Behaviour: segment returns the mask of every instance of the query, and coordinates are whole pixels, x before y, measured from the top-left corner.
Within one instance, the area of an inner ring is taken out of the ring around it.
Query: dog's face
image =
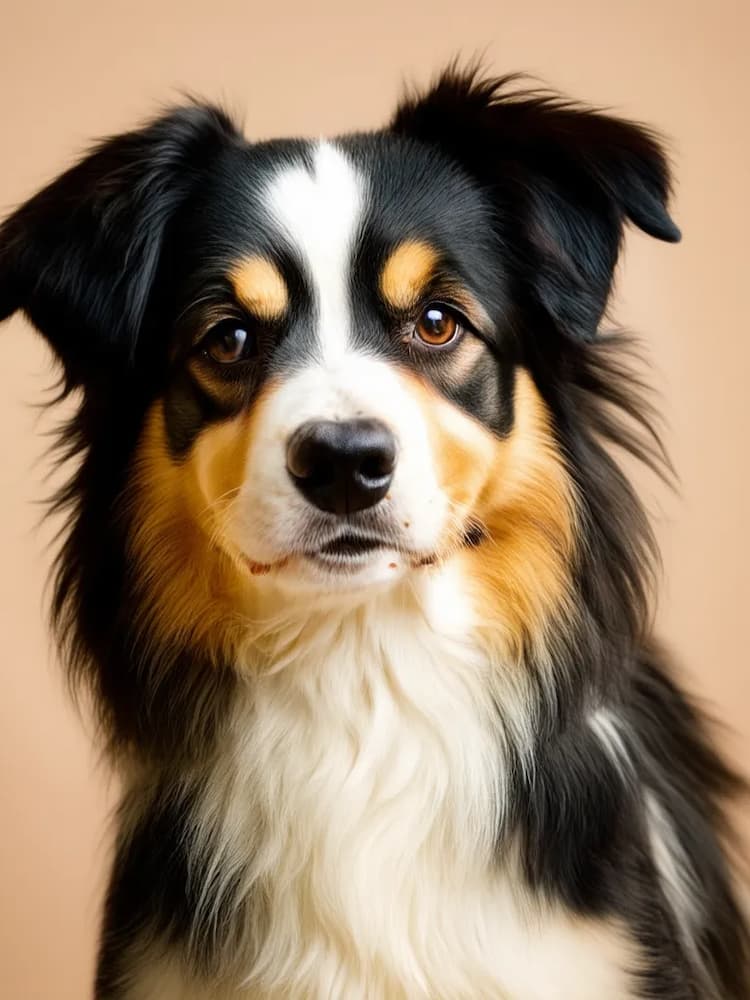
[[[216,543],[245,572],[291,588],[344,589],[387,583],[445,556],[481,532],[484,514],[477,506],[493,470],[498,442],[512,430],[513,390],[509,320],[502,256],[490,206],[480,189],[445,160],[398,136],[251,148],[226,157],[187,216],[176,241],[174,305],[170,307],[172,360],[166,384],[149,417],[151,435],[162,443],[163,460],[179,469],[179,489]]]
[[[635,127],[533,95],[503,97],[503,86],[448,74],[427,97],[404,103],[388,130],[331,141],[248,143],[213,109],[180,109],[141,131],[111,140],[10,218],[0,235],[0,313],[23,307],[63,361],[68,385],[84,391],[83,441],[95,466],[79,490],[100,495],[106,474],[125,534],[125,561],[145,604],[158,608],[159,627],[174,635],[200,629],[216,644],[267,593],[291,601],[296,593],[350,596],[385,587],[453,558],[463,560],[469,580],[485,578],[523,628],[564,591],[574,548],[575,492],[557,436],[554,399],[547,393],[578,344],[594,336],[608,296],[625,218],[664,240],[678,235],[665,210],[668,181],[663,155],[651,137]]]

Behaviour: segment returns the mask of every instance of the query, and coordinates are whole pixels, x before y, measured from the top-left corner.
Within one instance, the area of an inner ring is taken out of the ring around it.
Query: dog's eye
[[[432,347],[444,347],[455,341],[462,334],[462,327],[456,314],[448,307],[439,303],[431,303],[421,313],[415,326],[415,336],[425,345]]]
[[[256,338],[250,330],[238,320],[227,319],[214,326],[204,338],[202,344],[202,349],[211,359],[220,364],[231,364],[248,358],[256,354]]]

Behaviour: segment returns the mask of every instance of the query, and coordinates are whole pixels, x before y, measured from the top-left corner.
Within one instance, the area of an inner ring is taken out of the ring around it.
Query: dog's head
[[[567,586],[580,490],[562,445],[570,415],[557,392],[596,333],[607,302],[625,222],[668,242],[680,237],[666,210],[669,182],[664,155],[653,136],[641,128],[538,93],[514,92],[512,81],[487,81],[451,70],[426,95],[405,100],[385,130],[326,141],[248,142],[220,110],[199,104],[170,111],[143,129],[108,140],[9,218],[0,232],[0,317],[22,309],[47,339],[63,366],[66,388],[80,390],[83,404],[73,433],[85,456],[68,499],[78,505],[61,575],[62,605],[75,590],[92,636],[121,612],[123,587],[140,594],[164,632],[220,644],[266,594],[282,604],[320,593],[344,602],[454,559],[473,560],[468,577],[485,576],[505,615],[527,630]]]

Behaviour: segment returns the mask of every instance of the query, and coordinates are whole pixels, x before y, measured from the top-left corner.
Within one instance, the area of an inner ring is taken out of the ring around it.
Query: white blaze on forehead
[[[349,297],[352,248],[360,221],[364,196],[364,180],[341,149],[324,140],[314,148],[312,170],[305,165],[291,167],[276,175],[269,186],[267,194],[270,211],[284,234],[299,252],[312,283],[317,313],[317,340],[324,363],[334,362],[346,351],[351,323]]]

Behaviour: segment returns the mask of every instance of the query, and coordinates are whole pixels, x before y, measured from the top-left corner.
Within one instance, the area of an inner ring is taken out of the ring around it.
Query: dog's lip
[[[259,562],[245,553],[241,553],[241,560],[246,569],[254,576],[262,576],[283,568],[295,557],[305,559],[331,569],[342,569],[352,568],[366,562],[375,552],[390,550],[411,558],[422,558],[418,553],[409,553],[394,541],[374,534],[362,534],[352,531],[347,531],[327,539],[315,548],[298,550],[272,562]]]
[[[252,576],[262,576],[267,574],[276,569],[282,569],[289,561],[289,557],[285,557],[274,562],[270,563],[256,561],[242,552],[239,559]]]
[[[379,552],[393,553],[393,561],[389,564],[392,569],[398,568],[399,558],[412,568],[419,568],[433,565],[438,562],[438,554],[408,548],[394,539],[374,534],[362,534],[355,532],[345,532],[328,540],[313,551],[306,551],[303,557],[330,570],[345,572],[365,565],[374,554]]]
[[[380,536],[362,534],[346,531],[328,540],[313,551],[304,554],[315,557],[352,558],[363,558],[376,551],[384,549],[398,549],[397,545],[392,541]]]

